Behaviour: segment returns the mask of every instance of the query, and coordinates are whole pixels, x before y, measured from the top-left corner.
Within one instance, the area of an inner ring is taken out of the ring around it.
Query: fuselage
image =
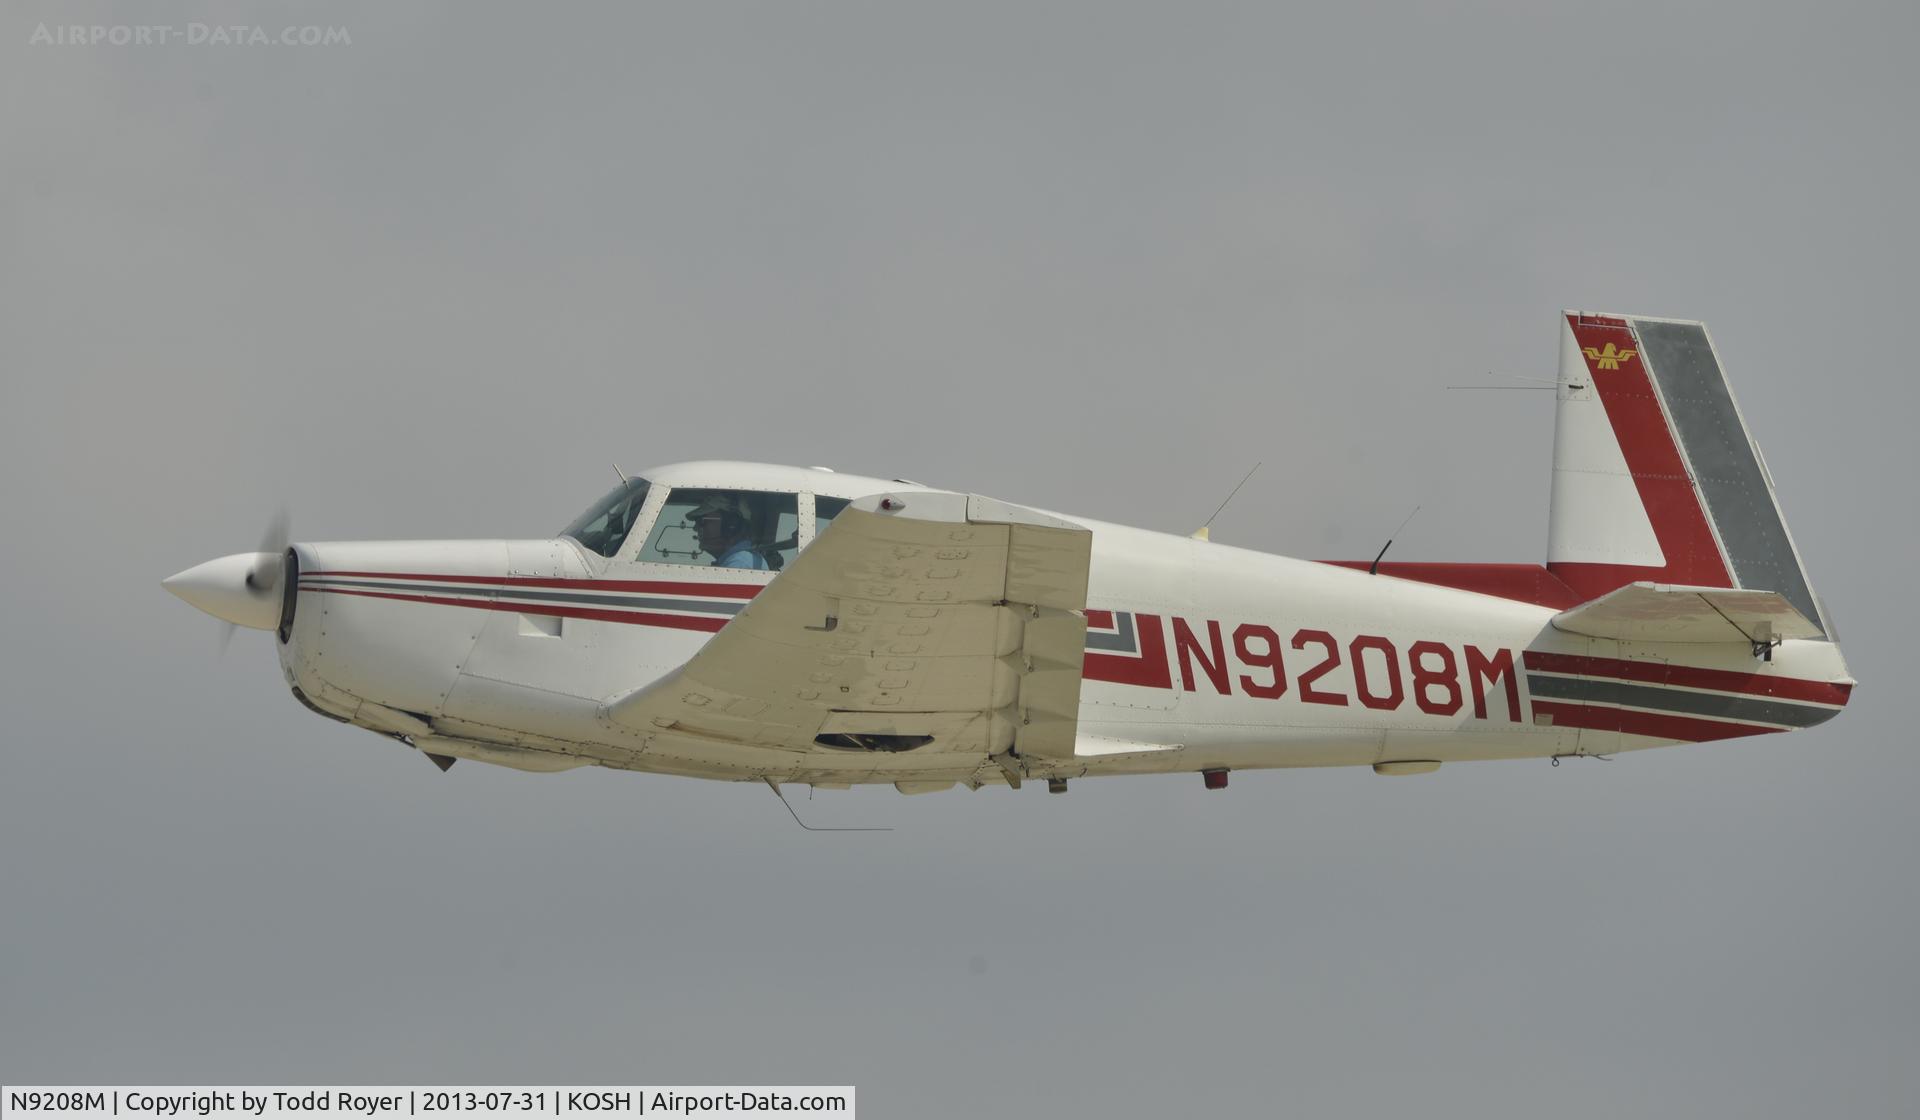
[[[1557,606],[1056,514],[1093,531],[1076,753],[1031,769],[1034,777],[1347,765],[1410,773],[1455,760],[1586,755],[1795,729],[1830,719],[1846,702],[1852,682],[1833,642],[1784,641],[1760,656],[1742,643],[1633,643],[1568,634],[1552,625]],[[448,754],[540,771],[589,764],[720,779],[769,779],[829,786],[882,781],[915,790],[1003,781],[992,760],[935,753],[773,749],[665,733],[639,738],[606,717],[609,702],[679,667],[779,573],[716,567],[674,537],[675,494],[739,492],[781,526],[767,553],[798,554],[846,499],[920,489],[915,484],[815,470],[739,463],[688,463],[646,472],[644,499],[630,503],[617,545],[601,527],[543,540],[296,544],[297,582],[279,653],[287,681],[314,710]]]

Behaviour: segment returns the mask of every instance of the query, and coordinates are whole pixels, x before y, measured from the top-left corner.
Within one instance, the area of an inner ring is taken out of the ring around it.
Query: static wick
[[[823,826],[817,827],[808,825],[798,817],[797,813],[784,796],[777,783],[770,777],[763,777],[763,781],[781,802],[798,825],[804,830],[812,832],[844,831],[855,832],[893,831],[892,827],[835,827]]]

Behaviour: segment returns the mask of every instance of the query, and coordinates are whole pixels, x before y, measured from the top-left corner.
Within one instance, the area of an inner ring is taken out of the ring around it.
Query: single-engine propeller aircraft
[[[1058,793],[1074,777],[1185,771],[1220,789],[1233,769],[1366,764],[1382,774],[1424,773],[1448,761],[1582,756],[1807,728],[1835,716],[1854,685],[1780,513],[1771,479],[1729,390],[1709,335],[1700,322],[1568,312],[1563,316],[1546,563],[1484,564],[1296,560],[891,480],[741,462],[687,462],[627,478],[553,539],[291,544],[212,560],[163,581],[171,593],[233,625],[276,631],[281,667],[296,699],[316,713],[411,744],[444,768],[462,758],[538,772],[586,766],[833,788],[884,781],[907,793],[1044,780]]]

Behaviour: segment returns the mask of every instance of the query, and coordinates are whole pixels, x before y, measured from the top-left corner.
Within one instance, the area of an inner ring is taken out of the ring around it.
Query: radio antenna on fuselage
[[[1192,538],[1204,541],[1210,540],[1210,528],[1213,522],[1226,507],[1232,499],[1260,467],[1262,463],[1257,461],[1242,479],[1229,493],[1203,525],[1191,534]]]
[[[1378,565],[1398,535],[1421,509],[1424,503],[1418,503],[1387,539],[1385,543],[1370,565],[1368,570],[1370,575],[1377,575]]]
[[[892,831],[892,827],[845,827],[811,826],[803,822],[786,798],[778,785],[772,777],[763,776],[762,780],[781,802],[798,825],[804,830],[811,832],[865,832]]]

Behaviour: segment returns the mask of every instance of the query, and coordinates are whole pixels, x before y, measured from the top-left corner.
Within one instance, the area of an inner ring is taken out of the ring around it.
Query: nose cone
[[[263,552],[235,554],[212,560],[178,573],[162,581],[163,587],[178,598],[215,617],[239,626],[267,630],[277,628],[281,611],[281,594],[278,581],[283,558],[280,554]]]

